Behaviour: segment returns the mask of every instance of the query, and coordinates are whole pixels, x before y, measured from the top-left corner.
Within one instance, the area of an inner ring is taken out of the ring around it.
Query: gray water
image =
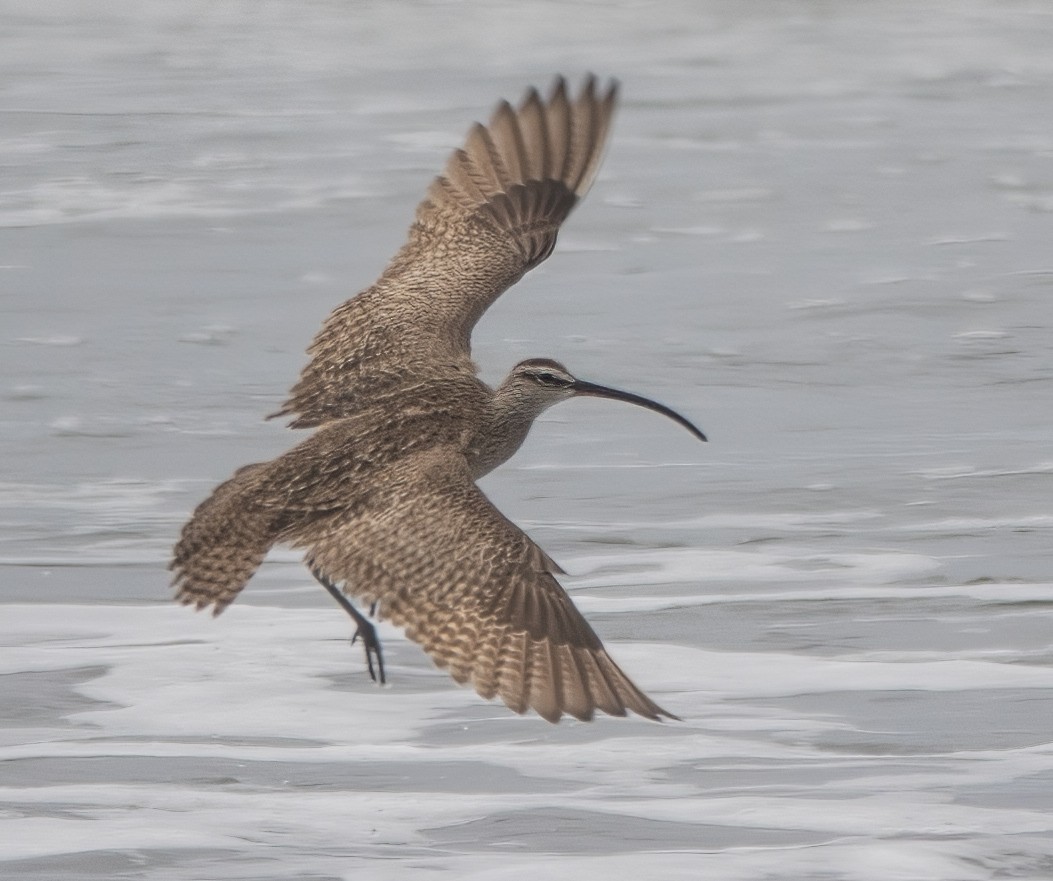
[[[368,3],[18,2],[0,1],[0,717],[0,877],[46,879],[598,879],[1043,879],[1053,878],[1053,451],[1053,10],[1039,2],[406,2]],[[497,303],[476,330],[474,352],[491,382],[523,356],[559,357],[578,375],[659,398],[697,421],[711,437],[706,447],[653,414],[597,401],[571,402],[547,413],[515,460],[484,481],[485,492],[571,572],[565,584],[621,665],[682,724],[610,719],[550,726],[460,690],[397,630],[382,626],[392,684],[374,688],[345,618],[287,550],[277,550],[236,604],[217,620],[171,604],[165,563],[187,512],[236,467],[286,450],[298,436],[261,418],[278,406],[304,361],[303,350],[328,310],[373,279],[402,240],[416,201],[471,122],[530,85],[589,70],[621,79],[624,98],[601,179],[568,223],[554,256]]]

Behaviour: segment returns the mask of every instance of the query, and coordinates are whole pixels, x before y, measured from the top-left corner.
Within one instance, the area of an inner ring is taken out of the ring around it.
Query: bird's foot
[[[368,670],[372,680],[382,685],[386,684],[382,650],[375,626],[363,615],[354,606],[338,587],[318,568],[312,568],[312,574],[334,599],[355,621],[357,629],[351,640],[352,646],[360,637],[365,648]],[[376,600],[370,606],[370,616],[375,613],[377,605]]]
[[[357,620],[357,629],[351,640],[352,645],[361,638],[365,651],[369,674],[374,682],[378,682],[382,685],[386,683],[383,659],[382,647],[374,625],[363,618]]]

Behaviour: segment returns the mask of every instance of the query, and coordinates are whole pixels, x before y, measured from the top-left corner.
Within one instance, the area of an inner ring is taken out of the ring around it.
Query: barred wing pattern
[[[305,562],[361,600],[379,603],[379,615],[405,628],[406,635],[421,645],[458,683],[469,683],[484,698],[499,697],[517,714],[532,709],[552,723],[565,714],[588,721],[597,710],[620,717],[630,710],[649,719],[675,718],[643,694],[614,662],[552,573],[559,571],[545,553],[491,504],[471,480],[466,461],[458,449],[435,448],[410,458],[391,471],[385,488],[377,493],[369,509],[349,517],[335,516],[295,542],[307,549]],[[456,549],[450,546],[451,536],[457,536]]]
[[[170,567],[179,602],[219,614],[238,596],[273,545],[283,543],[305,549],[305,561],[327,587],[340,584],[347,594],[377,607],[458,681],[520,713],[532,710],[553,723],[565,714],[587,721],[598,711],[623,717],[629,711],[650,719],[675,718],[643,694],[614,662],[555,577],[562,571],[543,551],[493,506],[472,480],[512,454],[538,412],[570,393],[571,386],[542,382],[531,372],[513,372],[497,392],[480,382],[470,356],[471,332],[479,318],[501,293],[552,252],[559,228],[596,175],[613,116],[618,85],[589,78],[575,97],[559,77],[546,99],[531,89],[517,108],[501,103],[486,126],[475,125],[420,204],[407,241],[375,284],[331,312],[309,349],[310,359],[279,415],[293,415],[292,426],[317,429],[294,448],[268,462],[243,467],[198,506],[177,542]],[[515,382],[536,381],[546,397],[534,397]],[[350,607],[360,630],[369,623]]]
[[[293,415],[292,427],[309,427],[353,413],[377,390],[386,391],[414,376],[440,370],[475,371],[470,359],[470,333],[481,315],[507,288],[551,254],[560,226],[590,186],[600,165],[615,106],[618,86],[613,80],[601,90],[590,75],[577,97],[570,96],[564,78],[558,78],[546,100],[531,88],[517,109],[501,102],[487,126],[474,125],[463,148],[455,151],[419,206],[408,239],[375,284],[332,311],[308,350],[310,359],[284,406],[274,416]]]
[[[254,574],[272,545],[309,533],[335,514],[346,517],[365,507],[390,472],[399,473],[396,464],[422,450],[461,443],[472,423],[470,417],[485,404],[487,390],[474,376],[460,381],[445,379],[411,385],[408,394],[382,399],[352,418],[329,422],[272,461],[245,466],[213,490],[184,526],[170,563],[179,602],[201,609],[211,607],[217,616],[232,602]]]

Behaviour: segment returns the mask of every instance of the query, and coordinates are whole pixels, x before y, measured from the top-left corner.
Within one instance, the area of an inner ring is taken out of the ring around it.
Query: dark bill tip
[[[706,442],[707,438],[701,430],[683,416],[670,408],[650,399],[631,393],[580,380],[576,380],[572,388],[575,393],[580,395],[600,397],[630,403],[661,414],[673,420],[685,428],[701,441]]]

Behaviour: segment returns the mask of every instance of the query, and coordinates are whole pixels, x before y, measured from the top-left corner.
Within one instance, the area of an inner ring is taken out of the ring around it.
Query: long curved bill
[[[683,416],[671,409],[650,399],[631,393],[576,379],[571,388],[577,395],[592,396],[627,402],[653,411],[661,414],[680,424],[700,440],[705,442],[707,439],[703,432]]]

